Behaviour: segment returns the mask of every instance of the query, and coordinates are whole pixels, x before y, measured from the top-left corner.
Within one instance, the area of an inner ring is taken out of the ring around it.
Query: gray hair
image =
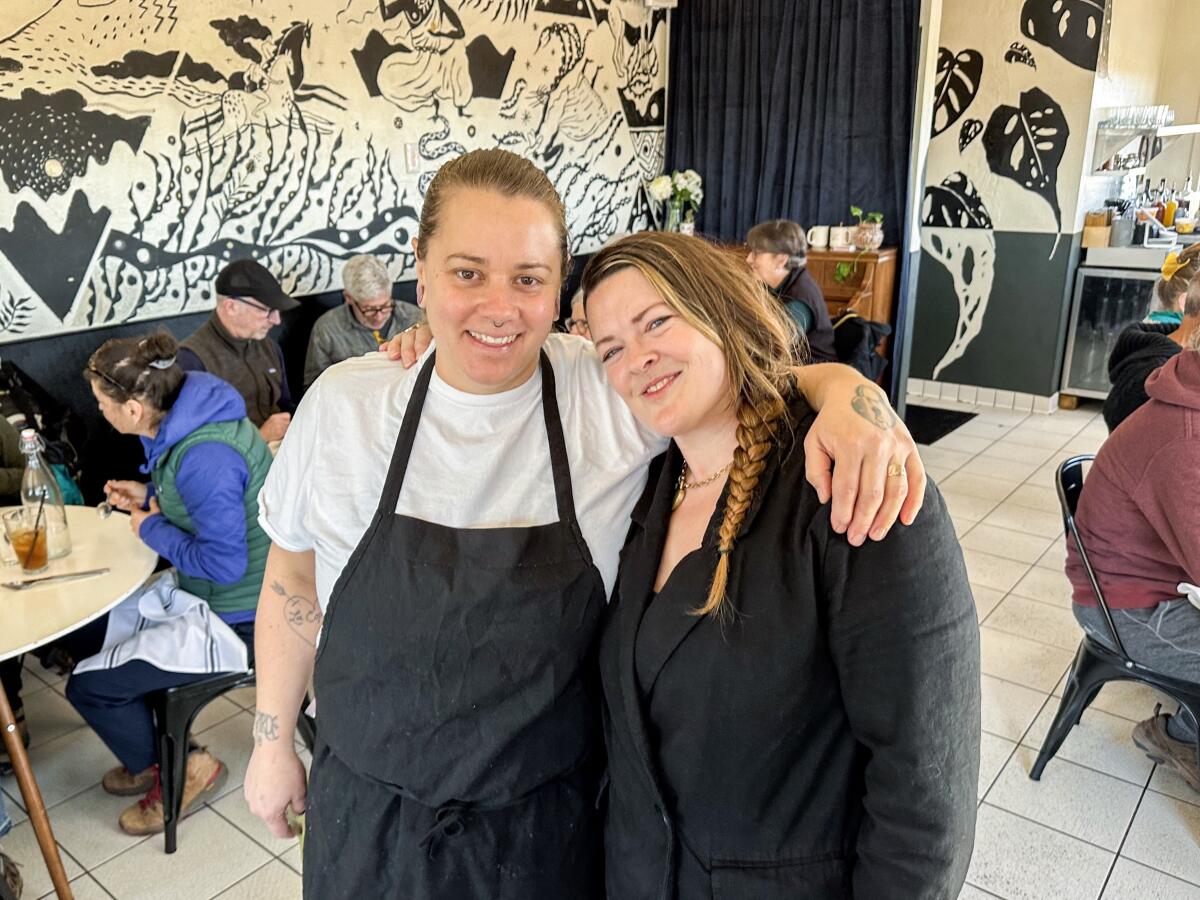
[[[786,254],[788,258],[786,262],[786,270],[792,271],[805,265],[808,248],[805,230],[797,223],[783,218],[760,223],[751,228],[747,236],[747,244],[751,250],[756,252]]]
[[[392,289],[392,279],[383,263],[376,257],[364,254],[353,256],[345,265],[342,274],[344,290],[353,298],[360,301],[370,300],[385,294],[390,298]]]

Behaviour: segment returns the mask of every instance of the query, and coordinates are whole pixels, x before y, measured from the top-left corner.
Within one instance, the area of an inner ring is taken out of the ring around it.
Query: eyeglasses
[[[367,316],[377,316],[385,314],[391,314],[395,305],[394,301],[383,304],[370,306],[364,306],[356,301],[352,301],[360,313]]]
[[[86,371],[98,377],[117,389],[124,394],[130,394],[129,389],[115,380],[115,379],[91,365],[87,365]]]
[[[245,305],[257,311],[266,318],[270,319],[273,315],[277,315],[281,312],[276,309],[268,307],[253,300],[238,296],[230,296],[229,298]]]

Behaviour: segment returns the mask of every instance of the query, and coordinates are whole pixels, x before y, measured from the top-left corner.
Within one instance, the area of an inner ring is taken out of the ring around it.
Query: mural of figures
[[[279,276],[286,290],[300,296],[338,288],[342,263],[355,253],[376,253],[399,280],[413,275],[412,245],[425,189],[440,163],[472,148],[504,145],[547,170],[567,202],[574,253],[591,252],[614,234],[647,224],[644,184],[663,170],[668,19],[633,0],[219,0],[201,5],[160,0],[7,0],[0,28],[0,342],[211,309],[214,274],[231,258],[255,257]]]

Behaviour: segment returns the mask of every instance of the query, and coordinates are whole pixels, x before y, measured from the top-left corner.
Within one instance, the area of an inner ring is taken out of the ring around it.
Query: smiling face
[[[676,312],[637,269],[628,266],[604,278],[589,294],[587,302],[588,320],[597,351],[610,383],[640,422],[665,436],[678,438],[702,430],[722,428],[734,419],[726,357],[718,346]]]
[[[437,229],[422,248],[416,271],[430,328],[437,345],[437,374],[453,388],[475,394],[497,393],[515,388],[530,378],[537,367],[540,349],[557,316],[562,264],[562,240],[553,215],[541,201],[521,197],[511,198],[492,191],[458,187],[442,200]]]

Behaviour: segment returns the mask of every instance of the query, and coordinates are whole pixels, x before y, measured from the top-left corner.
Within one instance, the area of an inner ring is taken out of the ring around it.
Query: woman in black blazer
[[[973,846],[980,728],[978,628],[963,561],[945,504],[930,484],[919,519],[857,549],[836,533],[806,476],[803,442],[813,414],[792,383],[794,328],[741,262],[695,238],[653,231],[628,237],[596,253],[584,274],[588,321],[610,381],[642,423],[674,439],[655,464],[632,524],[600,649],[610,773],[606,835],[608,896],[614,900],[825,898],[957,898]],[[864,386],[853,407],[883,428],[891,423],[882,394]]]

